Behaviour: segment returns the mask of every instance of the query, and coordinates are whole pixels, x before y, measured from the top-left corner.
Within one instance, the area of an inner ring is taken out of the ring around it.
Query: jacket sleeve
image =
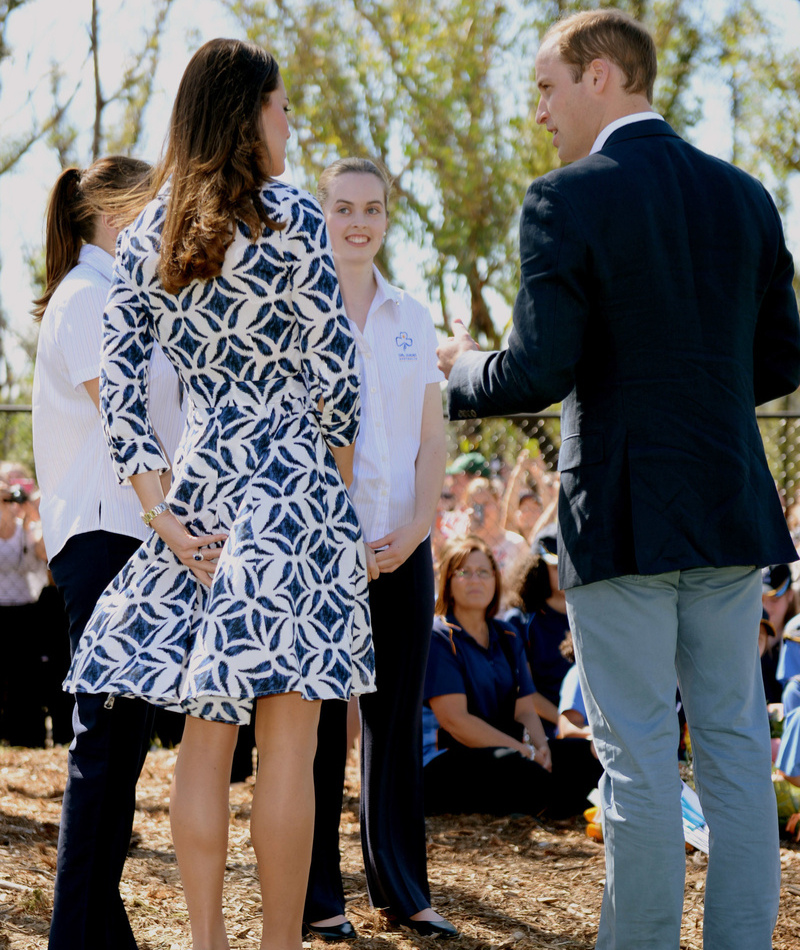
[[[793,392],[800,384],[800,323],[796,296],[792,284],[794,272],[792,257],[786,246],[780,218],[771,198],[765,191],[774,217],[778,236],[778,244],[774,267],[760,306],[754,340],[754,386],[755,404],[759,405]]]
[[[588,246],[569,206],[547,180],[539,179],[530,186],[523,204],[520,227],[520,289],[513,309],[513,324],[506,350],[492,353],[467,353],[457,361],[451,374],[448,389],[449,416],[455,419],[540,411],[568,396],[574,384],[574,368],[580,356],[588,311]]]

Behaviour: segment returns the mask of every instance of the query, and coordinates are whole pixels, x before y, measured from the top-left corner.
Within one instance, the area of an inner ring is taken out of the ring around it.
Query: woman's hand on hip
[[[209,547],[226,542],[227,534],[201,535],[192,535],[171,511],[166,511],[152,520],[151,526],[186,568],[193,573],[197,580],[205,586],[210,587],[216,567],[220,551],[218,547]]]

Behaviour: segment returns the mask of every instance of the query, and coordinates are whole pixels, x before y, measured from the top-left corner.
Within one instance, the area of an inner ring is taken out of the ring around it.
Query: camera
[[[9,496],[3,499],[6,503],[10,503],[23,504],[28,501],[30,496],[22,486],[18,484],[14,484],[9,490]]]

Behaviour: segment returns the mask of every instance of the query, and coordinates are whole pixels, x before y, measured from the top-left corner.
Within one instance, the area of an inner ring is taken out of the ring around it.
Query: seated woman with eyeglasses
[[[596,784],[602,770],[585,741],[557,740],[550,746],[533,703],[534,689],[522,639],[495,617],[501,597],[500,571],[489,547],[479,538],[472,536],[451,542],[442,555],[435,623],[425,685],[423,752],[426,813],[524,813],[557,819],[580,813],[586,806],[586,795]]]

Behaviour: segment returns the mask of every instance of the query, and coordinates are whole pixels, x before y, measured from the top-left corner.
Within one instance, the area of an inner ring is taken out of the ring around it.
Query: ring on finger
[[[202,553],[198,552],[193,555],[194,560],[197,561],[203,561],[204,557]]]

